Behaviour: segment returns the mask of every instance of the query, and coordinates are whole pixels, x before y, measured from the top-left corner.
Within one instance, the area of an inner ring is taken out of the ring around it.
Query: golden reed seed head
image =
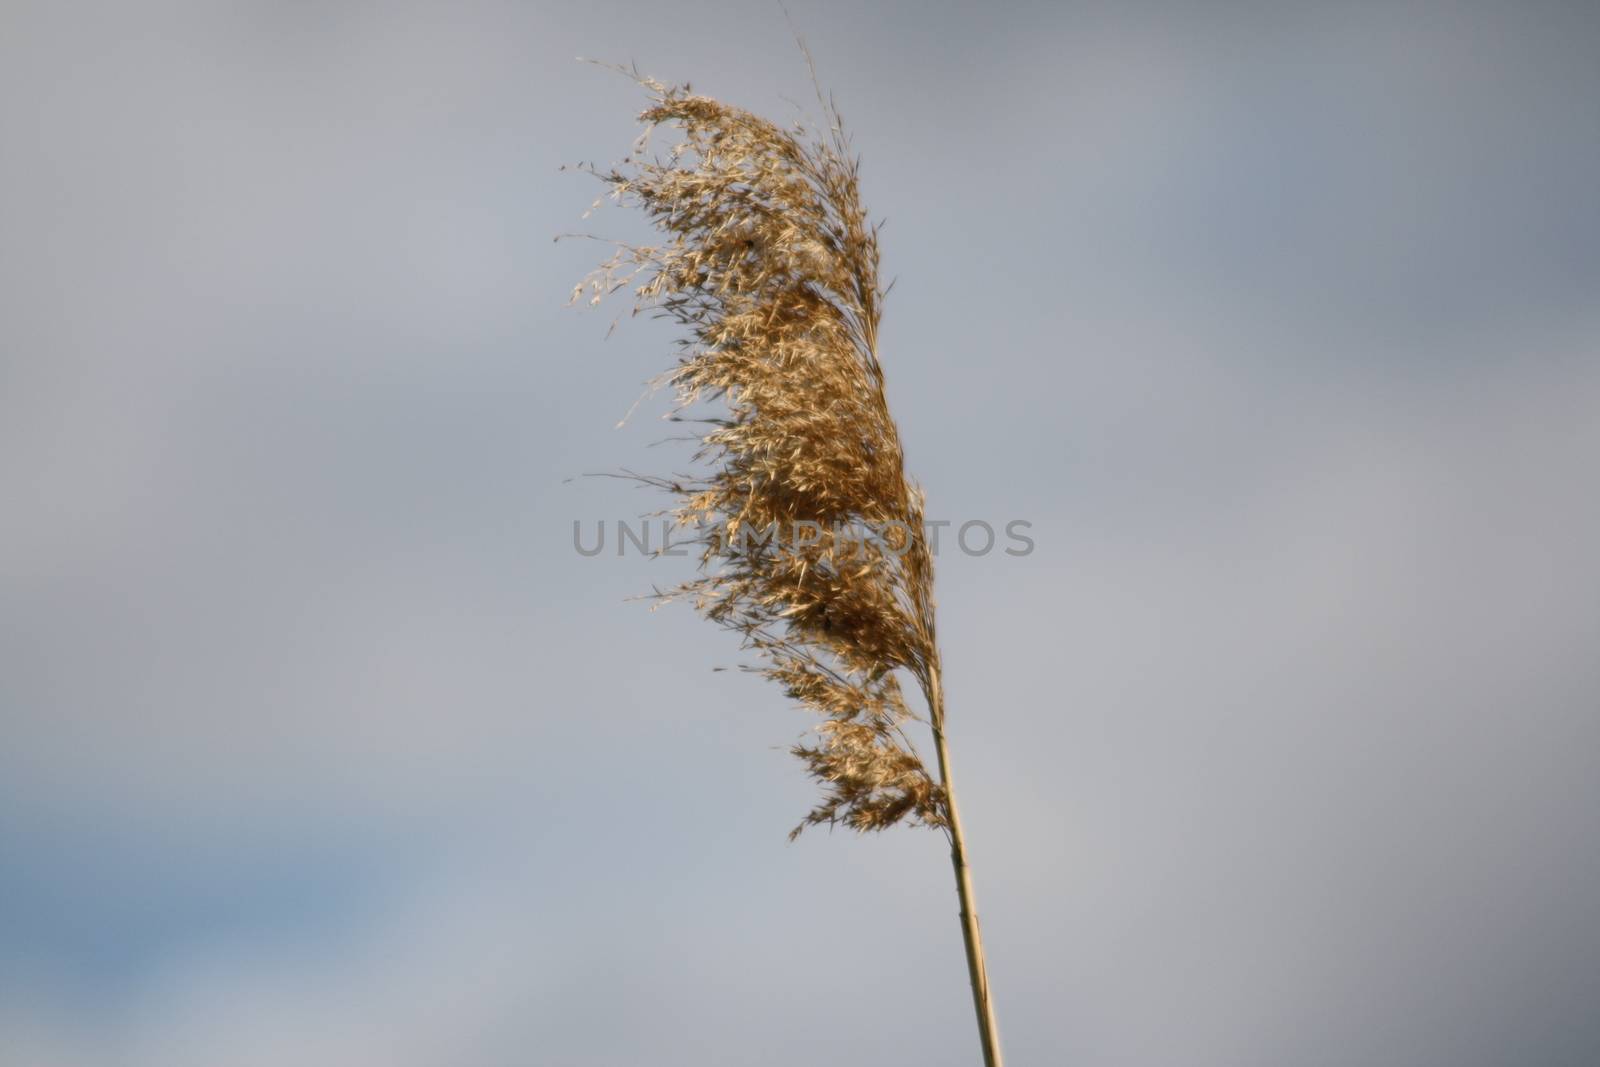
[[[697,481],[642,478],[674,495],[672,513],[683,527],[717,529],[699,538],[700,575],[658,598],[687,597],[708,619],[737,632],[759,661],[749,667],[779,683],[790,697],[824,717],[814,742],[792,749],[822,786],[824,798],[793,832],[818,823],[878,831],[902,821],[945,827],[945,798],[901,727],[914,716],[903,699],[897,671],[907,672],[925,693],[936,730],[941,727],[931,554],[923,541],[923,496],[906,478],[899,435],[887,407],[876,343],[881,308],[878,233],[860,204],[857,168],[836,109],[825,103],[828,133],[781,127],[752,113],[635,75],[652,99],[639,118],[648,127],[627,157],[608,171],[588,168],[608,185],[611,200],[643,210],[662,237],[656,246],[623,245],[573,293],[592,300],[632,286],[635,308],[671,319],[678,329],[679,361],[663,378],[677,393],[673,418],[700,426]],[[911,545],[863,541],[840,530],[863,525],[903,531]],[[740,538],[739,530],[794,530],[796,522],[816,523],[816,539]],[[675,138],[664,155],[650,150],[651,133],[662,128]]]

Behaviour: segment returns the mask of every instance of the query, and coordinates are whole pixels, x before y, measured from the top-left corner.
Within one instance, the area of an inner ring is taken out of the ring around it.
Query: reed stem
[[[944,794],[952,863],[960,905],[960,917],[970,981],[985,1067],[1003,1067],[998,1028],[989,991],[985,959],[970,868],[967,860],[965,840],[954,789],[944,728],[943,696],[937,667],[930,674],[927,696],[940,781]]]

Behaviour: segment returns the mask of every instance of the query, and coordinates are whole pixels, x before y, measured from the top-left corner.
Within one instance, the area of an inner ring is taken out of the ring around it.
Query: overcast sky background
[[[774,688],[709,667],[738,661],[732,639],[689,615],[623,603],[678,564],[574,553],[571,522],[633,516],[656,501],[582,471],[674,465],[653,410],[612,428],[672,352],[661,325],[563,305],[600,250],[555,232],[638,233],[613,209],[579,221],[598,186],[558,165],[621,156],[643,99],[627,80],[572,58],[616,60],[782,118],[812,95],[776,3],[6,4],[0,33],[0,1065],[7,1067],[508,1067],[512,1065],[974,1063],[978,1060],[948,862],[934,833],[785,838],[813,791],[784,750],[809,724]],[[938,582],[953,737],[1003,1038],[1012,1063],[1142,1067],[1586,1067],[1600,1061],[1600,540],[1600,18],[1592,5],[791,3],[853,131],[894,288],[881,334],[891,402],[935,517],[1034,523],[1030,557],[941,555]]]

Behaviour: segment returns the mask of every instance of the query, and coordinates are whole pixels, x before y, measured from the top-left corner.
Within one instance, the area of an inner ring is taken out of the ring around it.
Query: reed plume
[[[832,100],[822,101],[828,130],[780,126],[747,111],[629,72],[649,94],[644,133],[624,160],[609,169],[587,168],[606,183],[610,200],[642,209],[662,237],[653,245],[614,244],[614,254],[574,291],[574,301],[632,288],[633,310],[667,318],[678,328],[678,363],[659,380],[676,391],[670,419],[695,425],[697,476],[640,479],[672,494],[671,515],[699,549],[699,576],[656,596],[689,598],[708,619],[739,634],[756,661],[749,665],[821,718],[813,740],[792,749],[821,786],[821,799],[790,835],[819,824],[878,832],[901,822],[934,827],[949,839],[969,971],[985,1065],[1001,1063],[963,834],[951,780],[935,613],[932,552],[924,538],[924,495],[905,474],[901,441],[887,405],[877,340],[885,289],[879,284],[879,231],[860,205],[859,166]],[[911,740],[918,721],[931,731],[936,769],[931,771]],[[900,679],[912,680],[923,698],[924,717],[908,706]],[[657,129],[672,138],[663,153],[650,147]]]

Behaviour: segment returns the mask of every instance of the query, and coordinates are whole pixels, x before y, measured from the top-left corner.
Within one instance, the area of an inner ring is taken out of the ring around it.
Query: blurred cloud
[[[560,306],[594,249],[549,242],[578,222],[595,189],[557,165],[621,152],[639,99],[627,82],[570,57],[612,58],[776,114],[810,93],[780,16],[731,6],[470,4],[18,8],[0,39],[0,222],[10,245],[0,283],[0,1065],[812,1062],[823,1057],[958,1064],[972,1052],[954,911],[936,837],[782,839],[810,792],[781,749],[807,722],[754,680],[706,670],[736,654],[711,628],[619,603],[668,576],[657,562],[573,554],[571,520],[635,516],[650,500],[578,473],[640,462],[652,419],[611,430],[665,352],[660,332]],[[1590,1064],[1599,1045],[1600,939],[1590,918],[1599,888],[1600,503],[1590,487],[1600,451],[1600,214],[1599,26],[1585,5],[1395,9],[816,3],[793,9],[854,128],[897,285],[884,321],[891,398],[937,515],[1034,522],[1032,557],[941,557],[940,598],[955,729],[1003,1032],[1014,1061],[1165,1064]],[[637,224],[602,210],[602,233]]]

